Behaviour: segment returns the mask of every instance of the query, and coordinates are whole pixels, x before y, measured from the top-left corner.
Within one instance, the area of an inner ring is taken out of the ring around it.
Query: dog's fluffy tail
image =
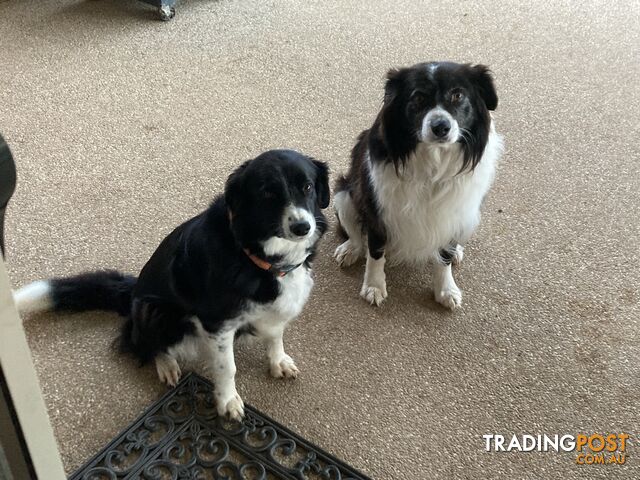
[[[114,311],[123,316],[127,315],[131,309],[132,292],[137,280],[134,276],[126,275],[116,271],[99,271],[84,273],[76,276],[37,281],[30,284],[14,292],[14,299],[20,312],[37,312],[49,310],[78,312],[92,310]]]

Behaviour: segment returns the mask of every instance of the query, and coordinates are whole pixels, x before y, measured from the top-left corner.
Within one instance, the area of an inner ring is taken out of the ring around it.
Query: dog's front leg
[[[292,358],[285,352],[284,348],[283,339],[284,327],[273,327],[267,330],[259,330],[259,335],[264,339],[266,346],[269,365],[271,375],[276,378],[297,378],[299,371]]]
[[[366,301],[373,305],[380,306],[387,297],[386,278],[384,269],[385,261],[385,247],[386,239],[384,234],[371,228],[368,232],[368,250],[364,280],[360,294]]]
[[[453,310],[461,306],[462,302],[462,293],[456,284],[452,274],[451,263],[456,261],[456,256],[458,263],[462,258],[462,247],[454,242],[450,247],[441,250],[435,258],[435,262],[433,282],[434,295],[437,302],[450,309]]]
[[[235,331],[228,331],[223,333],[218,333],[211,338],[209,345],[211,353],[211,371],[215,384],[215,391],[218,413],[222,416],[227,416],[233,420],[241,420],[244,416],[244,404],[241,398],[236,391],[235,378],[236,368],[233,348]]]

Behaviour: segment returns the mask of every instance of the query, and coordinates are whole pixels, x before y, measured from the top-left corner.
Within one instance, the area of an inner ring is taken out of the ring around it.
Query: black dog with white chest
[[[241,333],[251,333],[265,340],[271,375],[275,377],[296,377],[298,370],[292,359],[284,352],[283,333],[288,323],[300,314],[312,289],[311,263],[319,240],[326,230],[326,221],[321,211],[329,205],[328,169],[326,164],[290,150],[272,150],[239,166],[227,180],[224,195],[218,196],[207,210],[178,227],[163,240],[137,278],[116,272],[93,272],[72,277],[35,282],[14,293],[18,308],[23,311],[53,310],[82,311],[97,309],[115,311],[127,318],[119,340],[120,350],[134,354],[142,363],[154,360],[160,380],[174,386],[180,376],[179,359],[204,358],[214,379],[219,413],[239,420],[244,414],[244,405],[236,390],[233,345],[235,337]]]

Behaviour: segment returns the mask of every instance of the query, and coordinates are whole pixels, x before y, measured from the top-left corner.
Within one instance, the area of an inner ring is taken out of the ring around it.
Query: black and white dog
[[[480,206],[493,180],[497,161],[502,151],[502,140],[495,130],[490,112],[497,107],[498,100],[491,75],[486,66],[437,62],[420,64],[388,72],[383,105],[372,127],[361,133],[352,152],[350,170],[337,181],[334,203],[340,229],[347,239],[335,250],[335,258],[340,265],[347,266],[366,254],[366,270],[360,296],[378,306],[388,297],[384,267],[387,255],[392,262],[419,263],[434,259],[436,264],[433,285],[436,301],[451,309],[461,306],[462,295],[452,276],[451,263],[462,260],[463,246],[480,221]]]
[[[116,272],[91,272],[74,277],[35,282],[17,291],[14,296],[21,311],[54,310],[81,311],[96,309],[115,311],[127,317],[119,341],[120,350],[134,354],[142,363],[154,361],[160,379],[170,385],[175,385],[181,374],[177,360],[197,357],[205,360],[215,381],[218,412],[238,420],[244,415],[244,405],[235,387],[234,338],[241,333],[252,333],[265,340],[270,373],[275,377],[297,377],[298,369],[283,347],[283,330],[303,309],[312,288],[311,264],[318,241],[325,232],[327,224],[321,210],[329,205],[328,169],[326,164],[290,150],[274,150],[262,154],[238,167],[227,180],[224,195],[218,196],[207,210],[178,227],[163,240],[137,278]]]

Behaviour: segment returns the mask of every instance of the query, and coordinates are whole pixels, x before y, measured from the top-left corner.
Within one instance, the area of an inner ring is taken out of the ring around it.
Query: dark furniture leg
[[[140,0],[146,3],[155,6],[158,10],[159,18],[163,21],[167,21],[171,19],[175,16],[175,5],[178,0]]]
[[[4,236],[4,224],[6,207],[15,189],[16,181],[16,170],[14,161],[8,146],[0,135],[0,249],[3,256],[5,251]]]

